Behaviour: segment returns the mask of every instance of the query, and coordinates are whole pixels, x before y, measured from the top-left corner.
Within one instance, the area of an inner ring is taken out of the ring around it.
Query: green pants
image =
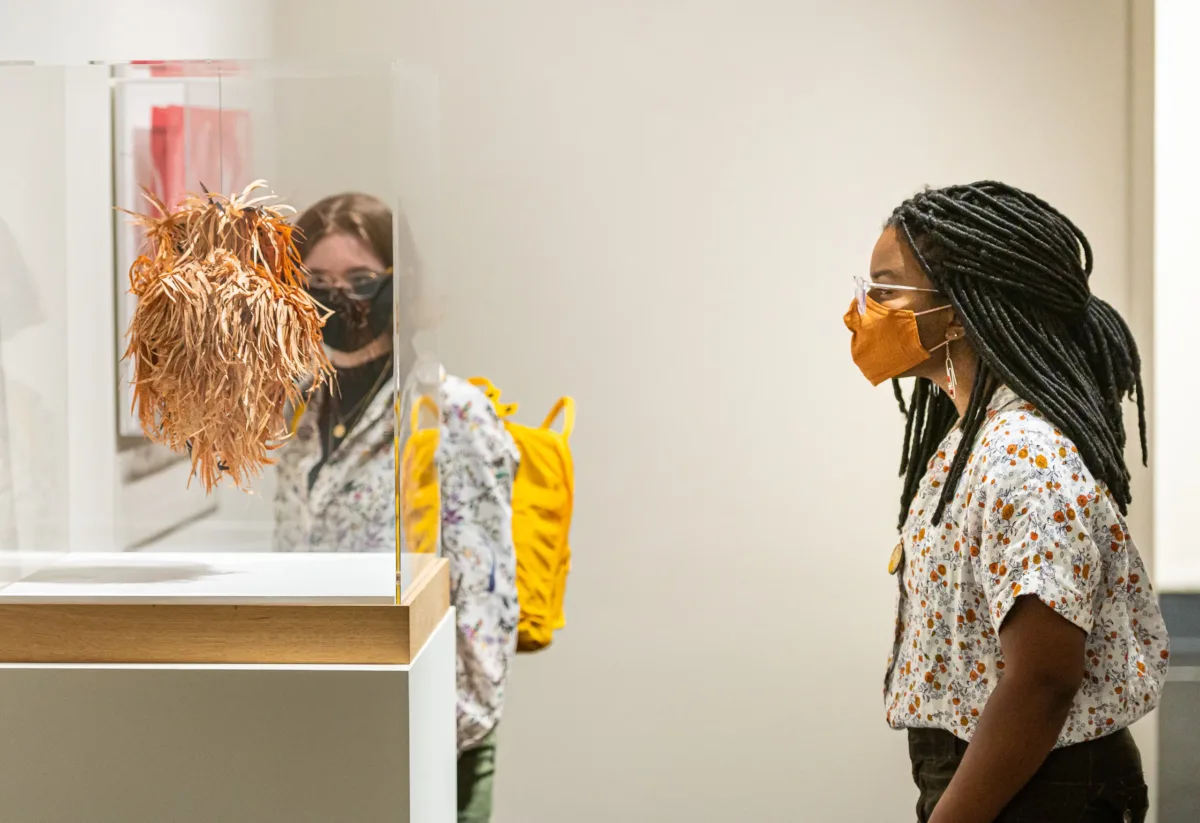
[[[491,816],[496,750],[496,730],[493,729],[474,747],[461,753],[458,758],[457,773],[458,823],[489,823]]]

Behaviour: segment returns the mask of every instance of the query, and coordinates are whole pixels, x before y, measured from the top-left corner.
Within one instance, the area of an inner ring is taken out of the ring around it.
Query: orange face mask
[[[952,308],[948,305],[921,312],[888,308],[868,297],[865,301],[865,313],[860,313],[856,299],[844,317],[845,326],[852,332],[851,349],[852,358],[867,379],[875,386],[906,373],[930,358],[933,352],[948,345],[949,339],[927,351],[921,343],[917,321],[918,317]]]

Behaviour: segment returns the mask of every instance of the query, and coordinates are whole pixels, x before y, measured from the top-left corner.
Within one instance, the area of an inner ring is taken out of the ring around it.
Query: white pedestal
[[[456,813],[455,702],[455,634],[453,610],[445,616],[410,666],[194,665],[0,665],[0,819],[7,823],[432,823],[453,823]]]
[[[0,570],[21,570],[20,579],[0,590],[0,603],[207,604],[318,604],[387,605],[395,601],[395,557],[389,553],[253,553],[212,551],[188,553],[71,552],[45,558],[33,553],[0,553]],[[414,555],[403,554],[402,575],[406,589],[415,578]]]

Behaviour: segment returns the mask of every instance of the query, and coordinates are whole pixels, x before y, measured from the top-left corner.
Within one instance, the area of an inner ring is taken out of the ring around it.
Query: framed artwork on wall
[[[238,85],[223,84],[219,64],[211,64],[211,77],[191,70],[184,76],[179,64],[147,63],[143,75],[118,82],[114,90],[114,205],[119,209],[142,211],[151,206],[142,196],[143,188],[150,190],[171,208],[189,194],[205,191],[227,192],[248,182],[251,153],[250,111],[230,98]],[[125,351],[125,333],[136,304],[129,290],[128,271],[141,250],[143,236],[120,211],[114,211],[116,250],[117,331],[116,351],[120,372],[118,434],[123,440],[142,438],[142,430],[132,407],[132,363],[121,361]]]
[[[158,541],[189,524],[213,514],[218,509],[218,499],[207,496],[198,484],[189,484],[190,460],[146,439],[133,404],[134,363],[123,359],[127,344],[125,335],[137,303],[130,291],[129,269],[142,251],[143,233],[121,210],[141,212],[154,207],[141,195],[145,188],[172,209],[190,194],[206,191],[227,192],[248,182],[251,145],[250,111],[237,101],[237,83],[223,84],[221,64],[146,63],[124,68],[113,86],[114,287],[117,335],[113,343],[117,382],[117,440],[120,487],[117,500],[116,543],[123,549],[134,549]]]

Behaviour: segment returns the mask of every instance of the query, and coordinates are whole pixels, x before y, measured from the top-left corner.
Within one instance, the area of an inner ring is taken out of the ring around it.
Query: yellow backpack
[[[399,452],[400,439],[396,437],[397,497],[397,545],[400,545],[402,523],[406,551],[414,553],[436,553],[440,529],[440,488],[436,462],[436,454],[440,438],[440,413],[436,402],[428,396],[421,396],[413,404],[410,419],[410,430],[401,456]],[[427,414],[426,427],[422,428],[422,412]]]
[[[513,488],[513,532],[517,561],[517,583],[520,611],[518,630],[518,652],[540,651],[550,645],[555,631],[565,626],[564,599],[571,558],[569,535],[573,511],[574,484],[573,461],[569,446],[575,420],[575,404],[571,397],[563,397],[557,402],[539,428],[515,423],[510,419],[519,407],[499,402],[501,393],[487,378],[476,377],[468,380],[487,395],[519,449],[521,458]],[[563,429],[558,433],[550,428],[562,413]]]
[[[519,602],[518,651],[535,652],[550,646],[554,632],[565,626],[564,598],[571,557],[569,534],[573,511],[573,460],[568,443],[575,423],[575,406],[572,397],[561,397],[540,427],[533,428],[510,421],[519,406],[500,402],[500,390],[485,378],[472,378],[469,382],[483,390],[518,447],[521,459],[513,487],[513,534],[517,563],[517,585]],[[397,437],[397,546],[402,526],[406,552],[435,553],[440,529],[440,491],[435,459],[440,435],[438,406],[432,399],[424,395],[414,402],[402,455]],[[564,417],[562,433],[550,428],[561,413]],[[422,413],[427,415],[422,429]]]

